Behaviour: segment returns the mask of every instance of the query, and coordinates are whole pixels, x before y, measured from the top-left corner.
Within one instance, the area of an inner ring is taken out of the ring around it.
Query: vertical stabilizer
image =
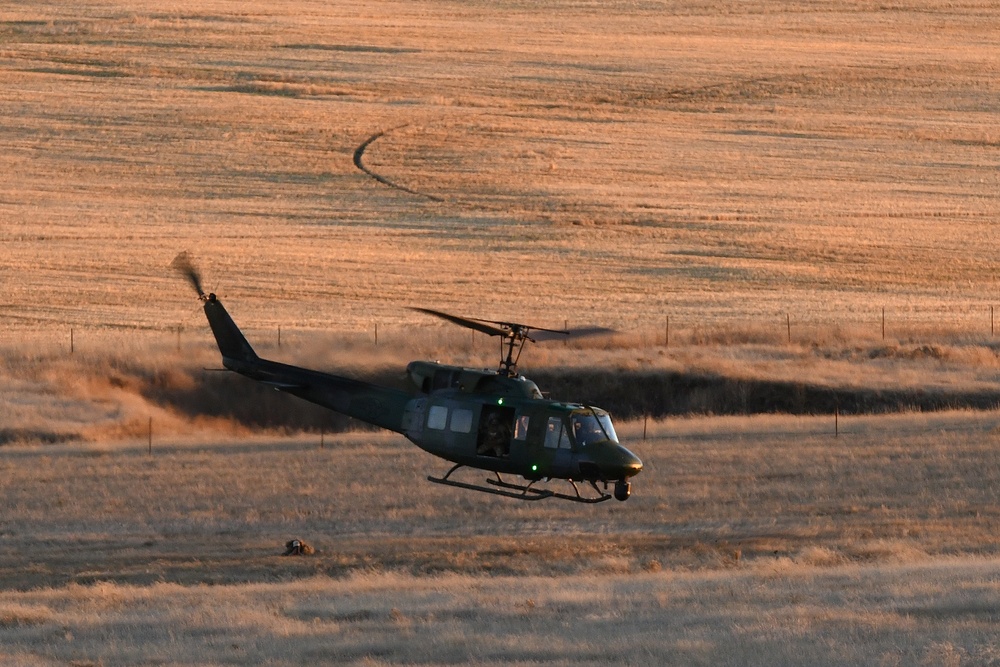
[[[255,361],[259,358],[229,314],[214,294],[208,294],[204,298],[204,310],[213,333],[223,358],[240,361]]]

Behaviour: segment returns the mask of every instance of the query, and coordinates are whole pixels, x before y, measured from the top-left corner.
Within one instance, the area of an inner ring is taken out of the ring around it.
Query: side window
[[[473,414],[471,410],[461,409],[455,409],[452,413],[450,429],[454,432],[463,433],[469,433],[471,430],[472,420]]]
[[[518,417],[515,423],[514,439],[521,441],[526,441],[529,423],[529,416],[524,415],[519,417]]]
[[[555,448],[559,445],[560,434],[562,430],[562,420],[558,417],[550,417],[548,421],[547,426],[544,443],[544,446],[548,448]]]
[[[448,409],[443,406],[431,406],[428,413],[427,425],[428,429],[443,430],[447,422]]]

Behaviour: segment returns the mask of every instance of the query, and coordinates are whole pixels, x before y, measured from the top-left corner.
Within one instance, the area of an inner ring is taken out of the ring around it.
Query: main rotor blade
[[[569,332],[562,330],[551,329],[518,323],[486,320],[481,320],[481,321],[499,325],[514,330],[518,330],[523,333],[529,332],[547,332],[553,334],[565,335]],[[528,337],[532,340],[536,340],[536,336],[533,334]]]
[[[460,326],[476,330],[489,335],[494,336],[509,337],[510,333],[508,330],[492,326],[486,322],[452,315],[447,313],[430,309],[415,307],[410,309],[444,319]]]
[[[170,266],[181,273],[192,286],[200,297],[204,296],[204,291],[202,287],[201,276],[190,255],[187,251],[183,251],[174,258]]]
[[[413,310],[441,318],[456,324],[492,335],[505,337],[526,338],[534,342],[574,339],[592,336],[618,333],[615,330],[603,327],[579,327],[566,330],[552,329],[511,322],[478,319],[461,317],[430,309],[413,307]]]
[[[541,342],[553,340],[574,340],[579,338],[602,335],[608,335],[617,333],[616,330],[603,327],[580,327],[560,331],[542,330],[538,333],[532,332],[531,337],[535,342]]]

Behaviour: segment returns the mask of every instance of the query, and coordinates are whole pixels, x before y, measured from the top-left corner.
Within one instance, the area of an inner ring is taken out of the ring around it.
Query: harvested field
[[[659,330],[666,315],[683,329],[721,323],[781,321],[785,314],[823,331],[860,324],[877,333],[880,307],[888,309],[889,326],[944,326],[985,332],[997,278],[995,213],[1000,192],[996,12],[992,3],[909,2],[886,7],[835,2],[731,3],[510,4],[384,1],[376,4],[286,3],[280,7],[179,1],[167,3],[53,2],[6,6],[0,15],[0,76],[8,93],[0,103],[2,262],[2,326],[21,330],[124,327],[166,330],[192,321],[189,296],[166,267],[180,249],[201,257],[209,280],[259,327],[349,330],[422,321],[403,306],[421,305],[495,318],[559,324],[568,318],[634,331]],[[362,146],[364,166],[401,189],[373,179],[354,165]]]

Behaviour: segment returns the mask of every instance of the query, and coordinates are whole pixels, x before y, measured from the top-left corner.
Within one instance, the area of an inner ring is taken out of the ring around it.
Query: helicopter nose
[[[592,465],[599,473],[599,478],[606,480],[622,480],[637,475],[642,469],[643,465],[640,459],[625,447],[617,443],[606,441],[601,446],[592,448],[590,453],[592,458],[590,462],[581,462],[581,470]]]
[[[625,447],[618,445],[619,452],[618,453],[619,461],[617,465],[621,473],[620,479],[631,477],[637,474],[642,470],[643,464],[639,458]]]

